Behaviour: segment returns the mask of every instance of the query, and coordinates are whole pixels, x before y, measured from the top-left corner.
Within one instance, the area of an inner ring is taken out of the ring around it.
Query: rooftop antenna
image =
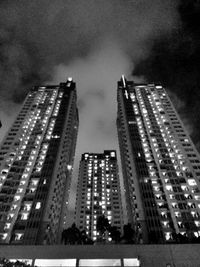
[[[121,78],[123,83],[123,87],[126,88],[126,81],[124,73]]]

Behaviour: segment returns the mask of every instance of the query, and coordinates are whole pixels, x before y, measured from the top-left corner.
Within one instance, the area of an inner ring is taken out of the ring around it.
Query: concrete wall
[[[90,245],[53,246],[0,246],[0,257],[4,257],[10,259],[18,258],[19,259],[65,259],[69,258],[86,259],[92,259],[109,258],[113,259],[118,258],[130,258],[139,257],[141,261],[141,267],[166,267],[168,263],[172,266],[179,267],[200,267],[200,244],[183,244],[181,245],[94,245],[88,246]]]

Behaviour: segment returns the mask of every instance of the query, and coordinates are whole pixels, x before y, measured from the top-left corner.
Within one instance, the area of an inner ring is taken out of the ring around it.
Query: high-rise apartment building
[[[76,95],[75,84],[70,77],[67,82],[54,86],[51,85],[34,87],[28,94],[17,117],[5,137],[0,148],[0,243],[9,244],[54,244],[59,243],[60,236],[66,216],[66,208],[68,201],[68,196],[78,128],[78,113],[76,105]]]
[[[80,230],[85,230],[88,236],[94,241],[98,240],[97,221],[100,216],[104,215],[108,219],[111,226],[116,226],[118,230],[122,232],[123,226],[123,216],[120,186],[116,151],[112,150],[105,150],[103,154],[95,153],[85,153],[83,154],[80,162],[78,184],[77,191],[76,207],[75,212],[75,220],[76,224]],[[107,237],[108,242],[111,239]]]
[[[128,218],[136,230],[137,236],[137,242],[175,242],[182,237],[189,242],[200,235],[200,157],[183,124],[165,90],[161,85],[147,84],[136,84],[131,81],[127,81],[123,75],[122,78],[118,83],[118,114],[117,123],[119,140],[125,187]]]

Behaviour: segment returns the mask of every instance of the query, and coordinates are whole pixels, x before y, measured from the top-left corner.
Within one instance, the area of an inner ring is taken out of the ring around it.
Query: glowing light
[[[111,152],[111,157],[115,157],[115,152]]]
[[[188,179],[188,183],[190,186],[194,186],[197,185],[195,180],[193,179]]]
[[[41,207],[41,202],[37,202],[35,208],[36,209],[40,209]]]
[[[123,76],[120,78],[122,78],[123,86],[125,89],[126,85],[125,75],[121,75]]]
[[[95,266],[121,266],[120,259],[80,259],[79,262],[79,266],[81,267],[86,266],[90,267]],[[128,266],[140,266],[138,265],[125,265]]]
[[[67,169],[69,172],[72,168],[72,165],[67,164],[69,165],[67,165]]]
[[[128,93],[125,89],[125,95],[128,100]]]
[[[5,232],[2,236],[2,239],[5,240],[8,234],[6,233]]]
[[[124,266],[136,266],[134,267],[140,266],[140,260],[136,258],[124,258],[123,262],[124,260]]]

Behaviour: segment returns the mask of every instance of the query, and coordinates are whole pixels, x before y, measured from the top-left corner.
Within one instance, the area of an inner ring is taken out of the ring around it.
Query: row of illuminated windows
[[[49,267],[59,267],[57,266],[64,267],[66,266],[71,267],[90,267],[97,266],[101,267],[116,266],[124,266],[139,267],[140,265],[140,260],[137,258],[130,258],[118,259],[120,258],[112,259],[101,258],[95,259],[96,258],[90,259],[78,259],[74,258],[70,259],[35,259],[33,260],[29,258],[30,259],[13,259],[13,258],[9,260],[9,261],[14,263],[18,261],[23,262],[30,265],[35,264],[32,266]]]
[[[26,167],[24,171],[25,172],[27,172],[22,175],[22,178],[20,184],[14,197],[14,201],[16,202],[20,201],[22,196],[21,194],[24,192],[25,188],[24,188],[26,181],[22,179],[26,179],[28,177],[28,173],[26,173],[30,171],[30,167]],[[26,213],[22,213],[21,215],[21,219],[26,219],[28,218],[28,214]],[[33,179],[32,179],[30,183],[30,186],[35,186],[38,181],[37,181]],[[32,160],[28,160],[27,166],[31,166],[32,162]],[[14,218],[14,214],[12,217],[12,213],[10,214],[9,214],[8,218],[9,220],[13,218]],[[29,158],[33,157],[34,156],[30,156]],[[13,210],[12,208],[11,206],[11,210]]]

